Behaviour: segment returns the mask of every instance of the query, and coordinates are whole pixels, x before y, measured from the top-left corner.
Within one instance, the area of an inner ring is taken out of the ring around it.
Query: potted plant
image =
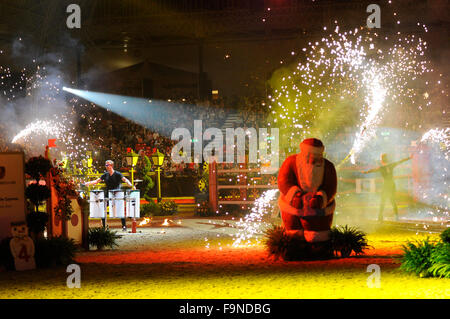
[[[121,236],[116,234],[117,233],[106,228],[100,227],[96,227],[94,228],[90,228],[88,234],[88,239],[89,245],[96,246],[98,251],[99,250],[103,250],[104,247],[110,247],[111,249],[118,245],[116,241],[119,238],[121,238]]]
[[[341,258],[346,258],[350,256],[353,251],[356,255],[363,254],[365,249],[369,247],[366,236],[364,232],[352,227],[346,225],[344,226],[331,227],[331,240],[333,249],[336,255],[339,251]]]

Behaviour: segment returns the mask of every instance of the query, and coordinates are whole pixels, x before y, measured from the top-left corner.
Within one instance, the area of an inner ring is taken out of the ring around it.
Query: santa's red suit
[[[300,145],[300,153],[289,156],[283,163],[280,169],[278,177],[278,187],[280,191],[279,206],[284,226],[288,234],[300,236],[303,236],[307,242],[324,242],[330,240],[330,230],[332,223],[333,215],[335,208],[335,202],[334,198],[337,190],[337,180],[336,171],[333,163],[323,157],[324,146],[320,140],[312,138],[303,141]]]

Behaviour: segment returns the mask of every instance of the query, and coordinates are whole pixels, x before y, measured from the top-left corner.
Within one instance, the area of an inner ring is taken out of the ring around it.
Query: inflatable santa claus
[[[280,211],[284,227],[288,235],[304,237],[307,242],[314,243],[329,242],[330,238],[330,230],[336,203],[334,199],[337,188],[337,177],[335,168],[333,163],[323,157],[324,147],[323,143],[319,140],[314,138],[310,138],[304,140],[300,145],[300,153],[289,156],[283,163],[280,169],[278,177],[278,187],[280,191],[279,204]]]

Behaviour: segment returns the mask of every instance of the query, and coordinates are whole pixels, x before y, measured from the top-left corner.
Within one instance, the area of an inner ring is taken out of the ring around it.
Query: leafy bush
[[[52,238],[40,238],[35,241],[35,256],[36,267],[43,268],[61,265],[67,265],[72,263],[77,249],[76,245],[73,240],[61,237],[54,237]],[[9,245],[11,239],[11,236],[2,240],[0,244],[0,265],[3,265],[7,270],[15,270],[14,259],[11,253]]]
[[[73,239],[70,239],[59,236],[60,237],[44,238],[40,238],[36,240],[35,245],[35,259],[37,267],[42,268],[61,265],[67,265],[73,262],[75,254],[77,247]]]
[[[275,226],[265,231],[265,243],[269,256],[275,257],[275,261],[276,260],[281,257],[282,259],[287,261],[298,260],[302,260],[306,259],[310,257],[310,255],[307,242],[304,239],[297,236],[289,236],[285,231],[284,227],[280,226]]]
[[[141,192],[141,196],[146,200],[150,202],[151,201],[151,197],[150,193],[152,188],[154,187],[155,183],[149,174],[151,171],[151,164],[150,159],[145,154],[143,159],[144,163],[144,164],[139,171],[139,176],[142,180],[140,187]]]
[[[443,231],[440,235],[440,237],[442,241],[442,242],[446,243],[450,243],[450,228],[447,228],[447,229]]]
[[[403,271],[408,272],[414,273],[422,277],[427,277],[433,274],[429,270],[432,264],[431,256],[434,250],[436,245],[427,238],[423,240],[418,240],[414,242],[409,241],[404,245],[402,247],[404,254],[401,259],[402,263],[400,267]]]
[[[403,246],[404,255],[401,257],[402,265],[399,267],[406,272],[410,272],[420,276],[421,277],[428,277],[430,276],[442,278],[450,278],[450,245],[449,241],[450,233],[450,229],[447,229],[440,234],[441,242],[431,242],[428,238],[422,241],[410,242]]]
[[[162,216],[173,215],[177,213],[178,211],[178,206],[174,201],[170,200],[166,201],[161,203],[159,203],[160,209],[160,213]]]
[[[431,253],[430,260],[432,264],[428,271],[429,273],[435,277],[446,278],[450,278],[450,243],[444,242],[437,244]]]
[[[51,169],[54,188],[56,191],[58,199],[57,204],[54,209],[55,214],[63,220],[70,220],[72,215],[74,211],[71,202],[71,198],[78,198],[78,194],[74,182],[67,177],[64,173],[62,166],[57,165]]]
[[[178,208],[177,204],[173,201],[171,200],[163,202],[157,203],[153,202],[153,200],[150,200],[148,204],[146,204],[142,205],[141,210],[141,217],[158,216],[162,216],[173,215],[177,213],[178,212]]]
[[[140,213],[141,217],[145,217],[156,216],[160,215],[160,206],[152,200],[150,200],[148,204],[145,204],[141,206],[141,211]]]
[[[280,257],[286,260],[313,260],[328,259],[333,257],[333,252],[336,252],[335,256],[338,256],[337,252],[340,252],[340,257],[345,258],[350,256],[353,251],[356,254],[363,254],[365,249],[369,247],[365,233],[355,228],[346,226],[342,227],[333,227],[331,230],[331,238],[329,241],[308,243],[303,237],[288,235],[283,226],[274,226],[265,232],[265,242],[269,254],[277,259]]]
[[[363,254],[365,249],[369,247],[367,240],[366,234],[354,227],[349,227],[348,225],[342,226],[332,227],[330,235],[331,238],[332,248],[336,255],[337,256],[338,251],[342,258],[346,258],[350,256],[353,251],[356,255]]]
[[[109,229],[101,227],[96,227],[94,228],[90,228],[88,232],[88,241],[89,245],[95,246],[98,250],[102,250],[104,247],[108,247],[112,248],[119,245],[116,242],[117,239],[122,237],[121,236],[116,234],[117,233],[109,230]]]

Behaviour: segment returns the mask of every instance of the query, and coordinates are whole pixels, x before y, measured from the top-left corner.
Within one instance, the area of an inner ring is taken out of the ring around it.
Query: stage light
[[[176,104],[160,100],[150,100],[146,98],[142,98],[112,94],[75,89],[73,88],[63,87],[63,90],[86,100],[115,113],[147,128],[160,132],[164,129],[167,129],[168,119],[174,118],[174,114],[180,114],[180,103]],[[170,134],[170,130],[164,130]]]

